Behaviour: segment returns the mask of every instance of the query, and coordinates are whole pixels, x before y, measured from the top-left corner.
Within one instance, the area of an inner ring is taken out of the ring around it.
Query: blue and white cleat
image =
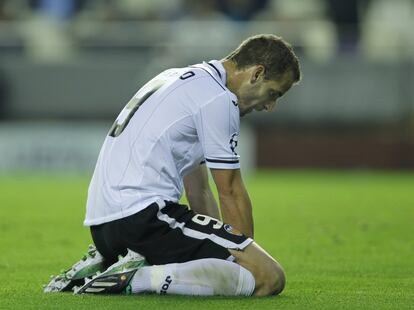
[[[138,269],[148,265],[144,257],[139,254],[128,249],[127,253],[124,257],[120,256],[119,261],[110,266],[106,271],[96,276],[89,280],[87,279],[85,284],[79,288],[74,288],[74,294],[82,294],[86,293],[101,294],[130,294],[131,290],[130,283],[132,278]]]
[[[69,291],[73,289],[76,285],[84,285],[86,277],[91,277],[104,270],[104,259],[100,253],[96,249],[94,245],[90,245],[87,252],[80,261],[76,263],[70,268],[66,270],[62,270],[60,274],[56,276],[51,276],[51,280],[48,284],[44,286],[44,293],[55,292],[60,292]]]

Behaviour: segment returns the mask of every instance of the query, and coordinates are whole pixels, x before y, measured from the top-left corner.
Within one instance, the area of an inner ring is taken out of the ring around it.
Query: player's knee
[[[273,262],[266,267],[268,268],[263,268],[260,272],[256,280],[256,287],[255,296],[267,296],[276,295],[280,294],[283,290],[285,286],[286,279],[285,274],[282,268],[279,264]]]
[[[276,269],[273,276],[274,277],[273,282],[273,288],[272,295],[277,295],[281,293],[284,289],[286,281],[286,279],[284,271],[280,265],[277,265]]]

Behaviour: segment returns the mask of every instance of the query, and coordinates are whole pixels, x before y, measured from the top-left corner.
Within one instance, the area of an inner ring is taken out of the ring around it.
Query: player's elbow
[[[218,192],[218,196],[220,201],[223,200],[234,200],[237,195],[237,190],[233,188],[229,187],[228,188],[222,189],[221,188]]]
[[[224,186],[220,188],[218,186],[218,195],[220,200],[236,200],[242,198],[246,196],[246,193],[245,188],[236,184],[232,184],[228,186]]]
[[[217,187],[218,194],[220,198],[233,198],[239,195],[244,189],[244,185],[241,176],[240,170],[236,170],[226,169],[228,170],[220,169],[211,169],[212,175]]]

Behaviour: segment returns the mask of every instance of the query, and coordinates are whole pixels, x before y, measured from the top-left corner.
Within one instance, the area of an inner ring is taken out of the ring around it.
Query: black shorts
[[[125,255],[128,248],[144,256],[151,265],[159,265],[171,263],[180,263],[203,258],[215,258],[227,260],[235,260],[228,249],[242,250],[254,240],[243,235],[233,233],[231,226],[208,216],[197,214],[186,206],[166,201],[165,207],[160,206],[155,202],[143,210],[130,216],[100,225],[91,226],[91,232],[93,240],[99,252],[104,256],[107,266],[117,261],[118,255]]]

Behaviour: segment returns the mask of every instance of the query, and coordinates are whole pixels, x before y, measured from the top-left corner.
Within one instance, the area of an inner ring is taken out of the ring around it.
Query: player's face
[[[293,83],[292,78],[290,73],[286,73],[279,80],[268,80],[264,78],[264,70],[258,67],[258,70],[253,70],[252,75],[240,86],[238,94],[238,99],[240,114],[242,117],[253,111],[265,111],[269,112],[275,109],[279,98],[281,97],[289,90]]]

